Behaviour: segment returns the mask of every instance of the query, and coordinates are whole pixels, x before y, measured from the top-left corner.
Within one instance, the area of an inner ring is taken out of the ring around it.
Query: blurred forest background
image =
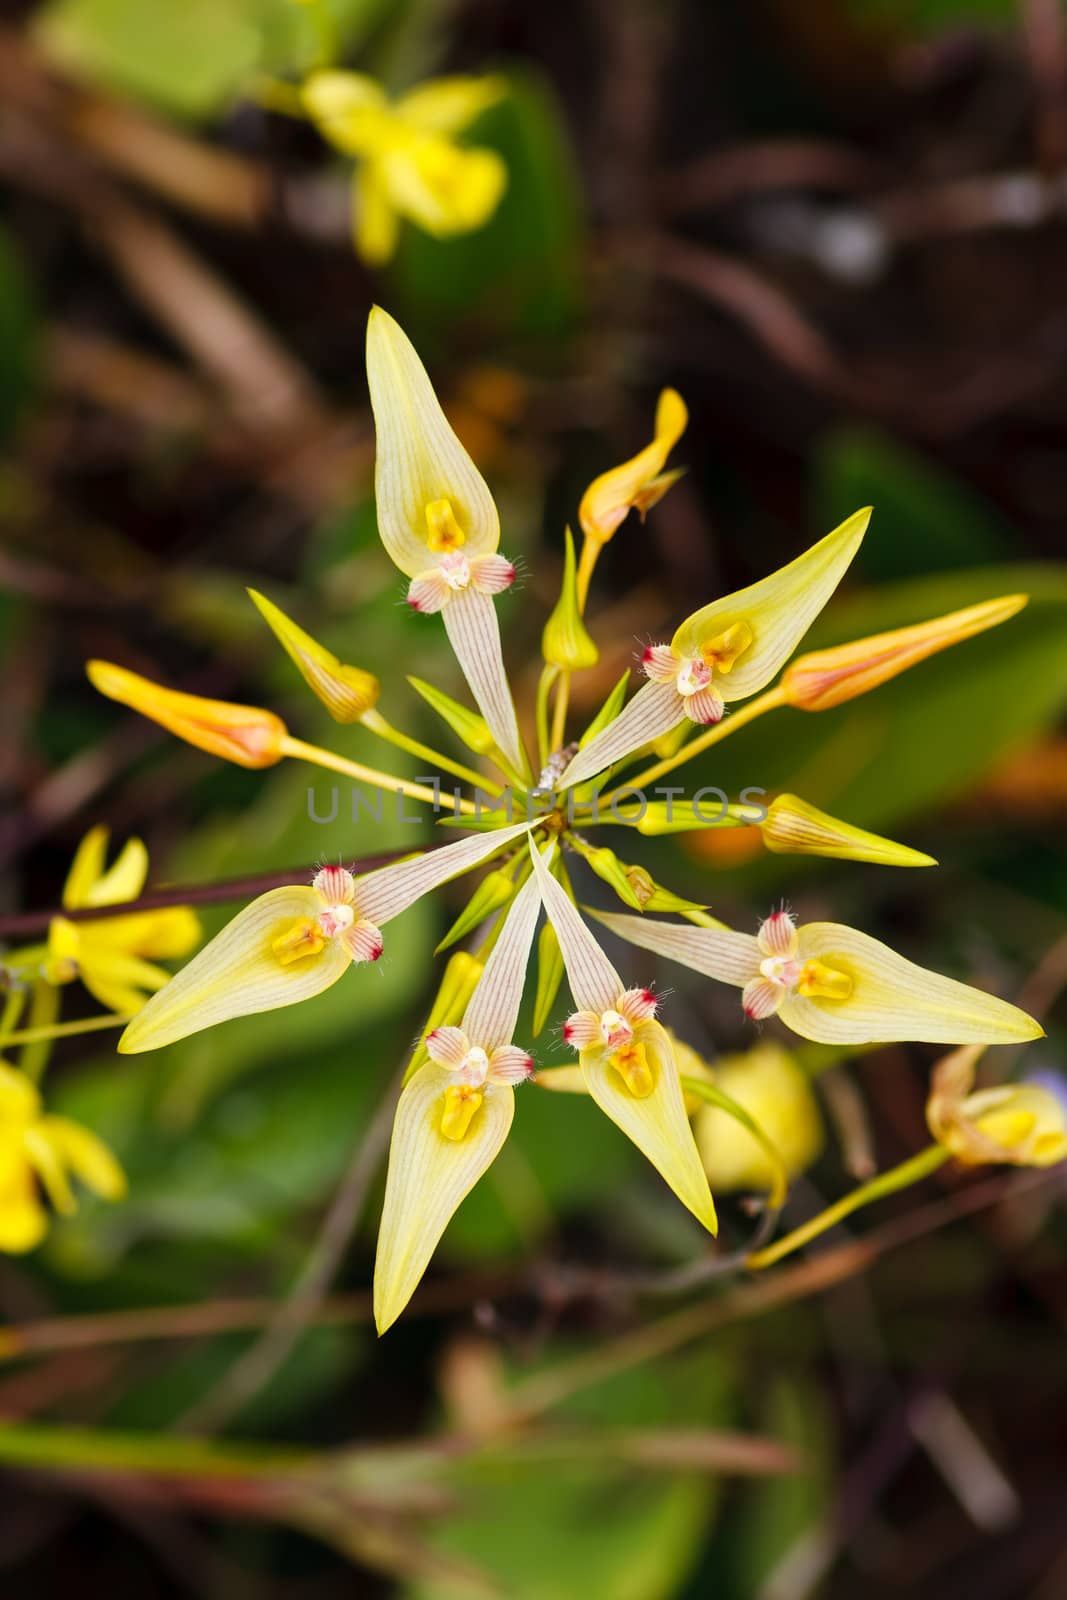
[[[644,636],[663,636],[695,604],[771,571],[862,504],[877,508],[863,552],[809,643],[832,643],[1022,589],[1034,596],[1023,617],[832,713],[770,717],[702,759],[701,782],[779,787],[939,857],[929,873],[767,856],[746,832],[650,840],[641,858],[663,881],[744,928],[784,894],[803,917],[848,921],[1042,1014],[1050,1037],[1026,1050],[1026,1071],[1062,1062],[1066,861],[1054,848],[1067,797],[1067,575],[1056,565],[1067,517],[1067,15],[1056,0],[539,0],[328,0],[343,61],[399,89],[437,73],[501,71],[509,89],[473,131],[508,162],[507,197],[483,231],[443,243],[405,226],[395,260],[371,274],[351,248],[347,170],[308,126],[263,110],[247,92],[258,74],[306,71],[322,44],[311,8],[284,0],[8,0],[0,33],[0,602],[3,678],[0,920],[56,907],[75,845],[93,822],[146,838],[156,883],[200,883],[366,854],[398,842],[373,825],[308,821],[306,771],[245,772],[213,761],[94,695],[82,663],[99,655],[196,692],[275,706],[304,738],[323,734],[318,711],[242,592],[252,582],[348,659],[382,675],[384,712],[411,732],[431,732],[405,671],[463,692],[439,627],[410,614],[376,535],[363,349],[366,310],[377,299],[409,330],[502,509],[504,548],[526,575],[499,603],[506,645],[530,703],[569,520],[589,479],[645,442],[659,388],[675,384],[691,407],[683,480],[642,527],[629,522],[604,553],[589,614],[603,659],[574,685],[578,709],[594,709]],[[0,1315],[37,1328],[38,1349],[0,1369],[1,1583],[9,1594],[298,1600],[500,1594],[510,1600],[802,1600],[806,1595],[1058,1600],[1067,1590],[1063,1487],[1067,1236],[1061,1175],[947,1174],[841,1228],[798,1264],[679,1303],[583,1289],[580,1268],[681,1263],[700,1251],[694,1227],[611,1124],[575,1101],[563,1140],[556,1097],[525,1091],[509,1150],[458,1214],[412,1312],[379,1344],[366,1305],[382,1177],[359,1158],[430,997],[429,958],[460,902],[408,912],[371,981],[141,1057],[116,1057],[110,1034],[65,1043],[49,1081],[51,1105],[100,1131],[128,1169],[130,1197],[57,1224],[39,1254],[0,1261]],[[890,1046],[820,1076],[828,1146],[789,1202],[792,1221],[920,1147],[931,1048]],[[749,1041],[735,994],[670,971],[685,1037],[710,1058]],[[723,1236],[742,1241],[752,1219],[727,1200]],[[357,729],[342,747],[373,761],[374,743]],[[234,908],[204,907],[209,932]]]

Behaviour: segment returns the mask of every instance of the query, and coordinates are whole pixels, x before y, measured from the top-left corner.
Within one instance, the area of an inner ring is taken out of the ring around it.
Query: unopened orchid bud
[[[560,597],[544,628],[542,636],[542,650],[545,663],[570,671],[592,667],[599,659],[599,652],[583,622],[578,599],[576,579],[576,562],[573,536],[569,526],[565,531],[565,562]]]
[[[579,507],[579,521],[586,538],[601,545],[609,541],[631,509],[636,509],[642,519],[682,474],[680,470],[664,472],[666,459],[686,427],[688,419],[687,409],[681,397],[674,389],[662,390],[657,406],[654,437],[651,443],[630,460],[596,478],[587,488]]]
[[[798,657],[787,669],[780,685],[788,705],[811,712],[826,710],[868,692],[934,654],[1013,617],[1028,603],[1028,596],[1019,594],[994,599],[914,625]]]
[[[830,816],[792,794],[781,794],[769,804],[766,818],[759,825],[764,844],[773,853],[805,854],[870,862],[892,866],[915,867],[936,865],[935,858]]]
[[[509,873],[497,870],[488,874],[477,887],[467,905],[435,949],[435,954],[447,949],[476,928],[489,917],[509,903],[516,891],[515,881]]]
[[[95,688],[107,697],[136,710],[194,746],[247,768],[264,768],[275,764],[283,758],[289,731],[279,717],[263,708],[217,701],[169,689],[115,664],[94,660],[87,663],[86,672]]]
[[[538,937],[537,977],[532,1028],[533,1037],[538,1037],[545,1026],[552,1012],[564,973],[564,965],[558,937],[551,922],[546,922]]]
[[[493,737],[484,718],[468,709],[441,690],[417,677],[409,676],[407,681],[453,731],[467,747],[477,754],[486,755],[490,754],[496,749]]]
[[[251,587],[247,592],[311,689],[327,708],[333,718],[342,724],[359,721],[377,702],[380,692],[380,681],[372,674],[357,667],[345,664],[296,624],[277,606]]]

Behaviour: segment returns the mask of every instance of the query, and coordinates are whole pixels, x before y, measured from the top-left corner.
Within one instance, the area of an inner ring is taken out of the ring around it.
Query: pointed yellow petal
[[[484,225],[495,210],[507,186],[508,170],[498,153],[486,148],[462,148],[443,137],[426,133],[385,148],[379,163],[380,180],[396,210],[439,239],[475,230]]]
[[[266,709],[217,701],[172,690],[112,663],[95,660],[87,663],[86,672],[95,688],[105,696],[134,709],[195,746],[247,768],[264,768],[282,759],[287,730],[279,718]]]
[[[386,96],[381,86],[368,76],[346,71],[324,70],[311,73],[305,81],[300,92],[305,109],[324,139],[346,154],[361,156],[377,146],[388,130]]]
[[[130,838],[110,868],[99,878],[89,891],[86,903],[91,906],[102,906],[122,903],[136,898],[142,892],[148,873],[148,857],[146,848],[139,838]]]
[[[195,912],[189,907],[179,906],[129,914],[80,925],[92,945],[118,950],[147,959],[168,959],[185,955],[197,944],[201,936],[201,924]]]
[[[477,754],[490,754],[494,748],[494,741],[484,717],[470,710],[439,689],[414,676],[409,676],[407,681],[453,731],[461,741]]]
[[[628,942],[666,957],[705,975],[742,987],[757,974],[762,956],[756,939],[750,935],[723,928],[696,927],[689,924],[650,920],[646,917],[591,911],[590,915]]]
[[[433,565],[434,556],[429,547],[427,508],[447,499],[464,537],[463,551],[469,556],[495,552],[499,542],[499,517],[489,489],[447,420],[420,359],[398,323],[378,306],[370,314],[367,332],[367,370],[377,437],[375,482],[379,528],[386,549],[398,568],[412,578]]]
[[[49,1217],[39,1199],[32,1171],[21,1148],[22,1143],[0,1133],[0,1251],[11,1254],[23,1254],[35,1248],[46,1235]]]
[[[846,1044],[905,1040],[938,1043],[1013,1043],[1043,1036],[1043,1029],[1023,1011],[989,994],[918,966],[870,936],[838,923],[810,923],[799,928],[799,958],[802,962],[817,961],[836,973],[844,973],[853,983],[847,998],[834,999],[822,994],[787,993],[779,1012],[781,1020],[801,1036],[826,1043]]]
[[[528,772],[529,768],[518,726],[511,690],[503,659],[498,619],[492,597],[470,588],[455,595],[442,612],[449,641],[495,744],[516,772]]]
[[[776,797],[768,807],[766,818],[759,825],[764,844],[771,852],[791,854],[796,853],[906,867],[936,866],[935,858],[830,816],[794,795],[783,794]]]
[[[283,964],[274,951],[273,944],[302,919],[316,919],[323,906],[319,897],[309,885],[272,889],[245,908],[150,1000],[127,1027],[116,1048],[126,1054],[157,1048],[232,1018],[290,1005],[317,995],[338,980],[352,963],[339,940],[327,940],[320,953]]]
[[[23,1144],[28,1160],[43,1186],[49,1202],[57,1212],[68,1216],[76,1211],[76,1202],[59,1152],[48,1135],[46,1117],[23,1131]]]
[[[786,661],[832,595],[856,553],[866,531],[872,511],[868,507],[854,515],[788,565],[755,584],[703,607],[684,622],[673,638],[673,649],[684,658],[700,657],[703,648],[739,623],[751,631],[751,640],[727,672],[715,673],[714,686],[726,701],[748,697],[766,686]]]
[[[358,168],[353,177],[351,197],[353,241],[358,255],[371,267],[381,267],[391,259],[395,252],[399,234],[399,220],[383,181],[379,163],[370,158]]]
[[[653,499],[648,498],[648,489],[662,472],[667,458],[687,425],[688,413],[681,396],[674,389],[666,389],[660,394],[655,421],[655,435],[652,443],[628,461],[596,478],[586,490],[579,507],[579,521],[585,536],[599,544],[607,543],[632,508],[637,507],[644,513],[670,484],[663,485]]]
[[[374,1277],[374,1316],[379,1333],[384,1333],[405,1308],[455,1210],[496,1157],[506,1138],[514,1115],[514,1091],[506,1085],[489,1085],[463,1137],[449,1139],[442,1131],[446,1092],[455,1078],[432,1061],[418,1071],[402,1092],[394,1124]]]
[[[250,587],[247,592],[309,686],[338,723],[356,722],[377,703],[380,692],[379,680],[372,674],[342,662],[295,623],[278,606]]]
[[[125,1174],[113,1154],[95,1134],[70,1119],[56,1116],[48,1116],[42,1119],[40,1127],[59,1159],[79,1180],[105,1200],[118,1201],[127,1191]]]
[[[64,908],[69,910],[83,907],[89,903],[88,897],[94,885],[103,874],[109,835],[108,827],[99,825],[90,830],[81,841],[77,849],[63,890],[62,903]]]
[[[452,135],[461,132],[486,109],[500,100],[507,91],[507,80],[499,76],[484,76],[480,77],[456,75],[431,80],[421,84],[401,97],[395,104],[395,113],[420,131]]]
[[[781,681],[788,704],[809,711],[820,711],[834,707],[871,690],[936,653],[1013,617],[1028,603],[1027,595],[1010,595],[981,603],[916,625],[873,636],[830,649],[805,654],[791,663]]]
[[[711,1233],[717,1233],[717,1218],[708,1183],[687,1116],[678,1071],[668,1035],[661,1025],[653,1021],[638,1024],[632,1042],[643,1047],[646,1062],[651,1071],[652,1087],[648,1093],[634,1094],[612,1062],[612,1052],[602,1048],[582,1052],[580,1060],[588,1091],[608,1117],[638,1146],[679,1198]]]

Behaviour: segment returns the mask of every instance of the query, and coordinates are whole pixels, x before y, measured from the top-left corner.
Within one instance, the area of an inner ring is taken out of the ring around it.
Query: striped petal
[[[573,997],[580,1010],[598,1014],[615,1005],[624,987],[619,975],[563,889],[550,872],[539,852],[531,841],[535,877],[548,918],[555,929]]]
[[[439,613],[450,599],[452,592],[443,571],[438,567],[434,567],[412,579],[408,589],[406,599],[408,603],[417,613],[431,615]]]
[[[328,940],[320,953],[282,965],[271,946],[300,920],[317,918],[323,904],[311,886],[288,886],[269,891],[245,908],[148,1002],[128,1026],[116,1047],[123,1054],[155,1049],[235,1017],[272,1010],[308,999],[334,984],[351,965],[351,959],[339,941]]]
[[[489,1082],[514,1085],[527,1081],[533,1073],[533,1062],[531,1056],[519,1047],[514,1045],[505,1045],[493,1050],[489,1062]]]
[[[400,914],[424,895],[456,876],[472,869],[499,852],[509,843],[529,832],[536,821],[526,821],[509,827],[478,834],[449,845],[433,848],[414,857],[374,871],[355,880],[356,905],[361,916],[380,926]]]
[[[472,588],[455,593],[442,612],[450,643],[473,695],[496,744],[509,763],[520,773],[529,767],[519,732],[510,686],[504,666],[498,618],[491,597]]]
[[[685,701],[672,683],[649,682],[642,686],[616,718],[582,749],[564,772],[561,782],[563,787],[571,787],[592,777],[623,758],[632,754],[673,729],[686,717]]]
[[[432,1061],[420,1069],[402,1091],[394,1124],[374,1276],[374,1316],[379,1333],[384,1333],[404,1310],[454,1212],[501,1150],[514,1116],[514,1091],[506,1085],[494,1085],[485,1093],[463,1138],[447,1138],[441,1129],[446,1095],[455,1080]]]
[[[870,508],[859,511],[791,563],[757,583],[703,607],[684,622],[671,641],[676,653],[687,658],[700,658],[703,647],[739,623],[751,630],[753,640],[728,671],[716,676],[716,685],[726,700],[745,698],[765,687],[789,658],[833,593],[857,551],[868,526]]]
[[[379,527],[384,546],[397,566],[411,578],[421,574],[431,563],[427,508],[447,500],[463,538],[463,550],[468,557],[495,552],[499,541],[499,517],[489,489],[447,420],[416,351],[397,323],[378,306],[370,314],[367,332],[367,371],[377,436],[375,484]]]
[[[742,994],[742,1004],[746,1016],[755,1021],[763,1020],[780,1010],[785,992],[781,986],[764,977],[760,976],[752,979],[745,985]]]
[[[456,1070],[462,1065],[470,1049],[470,1038],[464,1030],[457,1026],[446,1025],[435,1028],[426,1037],[426,1048],[430,1058],[440,1066]]]
[[[1019,1042],[1043,1036],[1041,1027],[1023,1011],[984,992],[916,965],[875,939],[847,926],[831,923],[812,923],[799,928],[799,960],[818,960],[853,979],[852,993],[844,1000],[787,993],[779,1014],[784,1022],[803,1037],[827,1043],[844,1044],[906,1040],[950,1044]]]
[[[687,924],[652,920],[642,917],[596,911],[590,914],[620,937],[631,943],[677,962],[703,974],[743,988],[758,972],[761,954],[757,940],[749,935],[722,928],[702,928]]]
[[[725,708],[723,697],[715,688],[709,687],[685,698],[684,703],[685,716],[691,721],[702,726],[713,725],[722,719]]]
[[[539,881],[532,876],[519,892],[506,914],[503,927],[468,1006],[462,1024],[463,1029],[473,1042],[492,1052],[510,1045],[514,1033],[526,980],[533,938],[542,903]]]
[[[652,1077],[652,1091],[639,1097],[630,1091],[612,1061],[612,1052],[602,1048],[581,1052],[581,1068],[590,1094],[608,1117],[625,1133],[655,1167],[681,1201],[713,1235],[718,1230],[715,1208],[685,1107],[678,1071],[668,1034],[658,1022],[650,1021],[640,1024],[633,1035],[633,1045],[641,1047]]]

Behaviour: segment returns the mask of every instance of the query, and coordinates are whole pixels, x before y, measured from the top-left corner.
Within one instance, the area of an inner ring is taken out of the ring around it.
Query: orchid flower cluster
[[[582,1089],[637,1148],[708,1233],[718,1230],[712,1187],[776,1188],[816,1157],[822,1134],[804,1075],[780,1042],[755,1038],[752,1054],[711,1069],[669,1030],[670,1015],[643,972],[624,979],[602,948],[595,927],[739,991],[739,1004],[754,1029],[771,1017],[803,1039],[840,1047],[909,1039],[977,1049],[1040,1037],[1036,1021],[1001,998],[919,966],[862,931],[832,922],[800,924],[779,908],[752,931],[733,930],[587,836],[601,820],[642,833],[703,825],[687,802],[671,817],[610,803],[684,764],[753,718],[785,706],[810,715],[871,690],[935,652],[1011,617],[1026,601],[1011,595],[877,637],[796,657],[800,641],[842,580],[866,533],[870,512],[859,511],[776,573],[699,608],[640,658],[641,688],[627,698],[629,671],[584,730],[569,725],[571,679],[599,659],[584,614],[598,555],[634,509],[643,518],[678,476],[666,463],[688,420],[681,396],[665,390],[648,447],[592,483],[579,505],[580,554],[568,529],[560,599],[543,627],[543,668],[531,716],[519,718],[504,660],[496,597],[513,583],[516,567],[500,551],[500,520],[489,488],[448,421],[414,347],[391,316],[375,308],[368,325],[367,366],[377,440],[375,486],[381,542],[408,582],[407,600],[429,630],[439,615],[475,707],[415,679],[417,690],[468,748],[464,762],[440,754],[390,724],[378,710],[379,680],[364,667],[342,662],[262,595],[252,597],[302,677],[335,720],[437,764],[475,790],[432,788],[298,739],[269,709],[217,702],[163,687],[111,663],[88,664],[95,687],[208,752],[256,770],[290,757],[443,807],[469,835],[361,873],[339,865],[259,896],[137,1010],[118,1043],[120,1052],[149,1051],[242,1016],[309,1000],[337,982],[351,982],[357,1018],[359,973],[388,947],[390,923],[420,898],[474,869],[488,868],[444,944],[469,943],[448,958],[436,998],[412,1054],[396,1110],[376,1262],[374,1300],[378,1330],[388,1329],[410,1300],[454,1211],[499,1154],[513,1122],[519,1085]],[[962,1075],[941,1077],[930,1125],[939,1151],[970,1160],[1047,1161],[1067,1151],[1067,1123],[1057,1100],[1037,1085],[970,1095]],[[850,825],[789,794],[777,796],[758,825],[769,848],[910,867],[931,866],[930,857]],[[561,1028],[578,1064],[536,1072],[529,1045],[554,1015],[564,974],[573,1004]],[[570,873],[583,860],[626,907],[618,912],[582,911]],[[516,1034],[526,991],[534,991],[530,1035]],[[752,819],[733,805],[711,826],[738,827]],[[618,786],[620,771],[651,756],[650,764]],[[731,1147],[726,1130],[736,1125],[746,1145]]]

